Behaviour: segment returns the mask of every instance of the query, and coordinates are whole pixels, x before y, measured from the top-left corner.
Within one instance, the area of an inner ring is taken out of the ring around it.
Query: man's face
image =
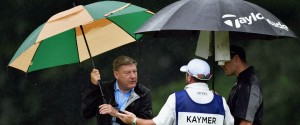
[[[230,76],[235,75],[236,69],[236,64],[234,60],[234,58],[229,61],[225,62],[225,63],[222,67],[225,74],[225,75]]]
[[[119,84],[120,89],[123,91],[128,91],[135,87],[137,83],[137,68],[135,64],[130,64],[128,65],[122,65],[119,69],[118,71],[114,71],[114,75],[117,80]]]
[[[186,84],[188,84],[189,83],[188,78],[188,73],[185,73]]]
[[[186,74],[186,85],[193,83],[192,82],[192,77],[194,76],[192,76],[187,73]]]

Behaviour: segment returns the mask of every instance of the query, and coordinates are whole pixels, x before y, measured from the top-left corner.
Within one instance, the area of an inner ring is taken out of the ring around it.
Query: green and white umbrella
[[[9,66],[26,72],[30,72],[45,68],[74,63],[78,63],[115,48],[135,41],[141,37],[141,35],[135,35],[134,32],[148,19],[153,15],[153,13],[144,8],[139,7],[128,3],[113,1],[103,1],[94,3],[84,6],[80,5],[59,13],[53,16],[46,22],[33,31],[23,43],[10,61]]]

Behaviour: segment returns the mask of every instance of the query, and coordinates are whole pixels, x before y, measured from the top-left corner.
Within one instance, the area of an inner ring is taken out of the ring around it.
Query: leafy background
[[[7,66],[10,60],[18,48],[30,33],[41,24],[45,22],[53,15],[59,12],[73,7],[73,3],[86,5],[90,3],[97,2],[97,0],[51,0],[47,1],[39,0],[1,0],[0,9],[0,14],[1,18],[0,23],[1,27],[0,48],[0,125],[86,125],[95,124],[95,119],[85,119],[81,116],[80,109],[80,101],[81,95],[87,86],[89,81],[89,74],[91,70],[91,64],[88,60],[80,64],[73,64],[37,71],[27,74]],[[264,95],[264,124],[282,125],[283,124],[300,124],[299,106],[300,102],[298,98],[299,92],[300,51],[300,43],[299,39],[280,39],[282,40],[262,41],[252,41],[246,40],[233,43],[244,47],[247,53],[249,64],[255,67],[259,79],[261,83]],[[179,71],[180,66],[187,64],[190,59],[197,58],[194,54],[196,46],[196,38],[154,38],[145,36],[137,42],[130,44],[121,47],[95,57],[96,67],[102,70],[102,79],[107,80],[113,79],[112,68],[111,64],[114,58],[120,55],[126,55],[131,56],[139,62],[138,66],[139,82],[147,86],[152,90],[153,105],[154,114],[157,114],[169,95],[174,91],[182,89],[185,85],[184,78],[184,74]],[[288,25],[295,33],[299,35],[300,31],[299,21],[300,23],[300,1],[296,0],[247,0],[268,10]],[[236,78],[224,76],[221,68],[217,67],[216,72],[215,85],[217,92],[227,98],[230,90]],[[129,2],[156,12],[175,1],[176,0],[121,0],[124,2]]]

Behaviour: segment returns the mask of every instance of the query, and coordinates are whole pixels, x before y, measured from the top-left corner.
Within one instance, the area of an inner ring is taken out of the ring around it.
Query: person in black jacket
[[[115,80],[108,82],[101,83],[101,85],[105,99],[108,104],[104,104],[104,100],[102,99],[101,94],[99,87],[100,74],[99,70],[95,69],[91,72],[91,82],[82,97],[81,107],[82,111],[82,115],[86,118],[90,118],[96,115],[98,125],[126,125],[121,120],[116,117],[115,118],[116,114],[125,110],[129,111],[142,118],[149,119],[153,118],[152,111],[152,104],[150,90],[137,82],[137,62],[133,59],[129,57],[125,56],[119,56],[114,60],[113,65],[114,74]]]
[[[235,45],[231,45],[230,48],[230,52],[231,60],[226,62],[224,66],[222,67],[224,71],[225,75],[232,76],[230,75],[234,75],[237,77],[237,81],[234,85],[231,91],[230,95],[228,99],[228,105],[232,114],[234,117],[235,121],[235,125],[262,125],[263,117],[263,94],[258,80],[255,74],[254,69],[252,66],[248,66],[246,58],[246,54],[243,48]]]

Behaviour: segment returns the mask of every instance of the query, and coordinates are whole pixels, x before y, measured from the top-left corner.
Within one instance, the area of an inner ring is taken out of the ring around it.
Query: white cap
[[[198,79],[203,80],[209,80],[211,78],[210,71],[210,67],[207,62],[204,61],[200,59],[195,59],[191,60],[188,64],[189,65],[185,65],[180,68],[181,73],[182,72],[185,72]]]

